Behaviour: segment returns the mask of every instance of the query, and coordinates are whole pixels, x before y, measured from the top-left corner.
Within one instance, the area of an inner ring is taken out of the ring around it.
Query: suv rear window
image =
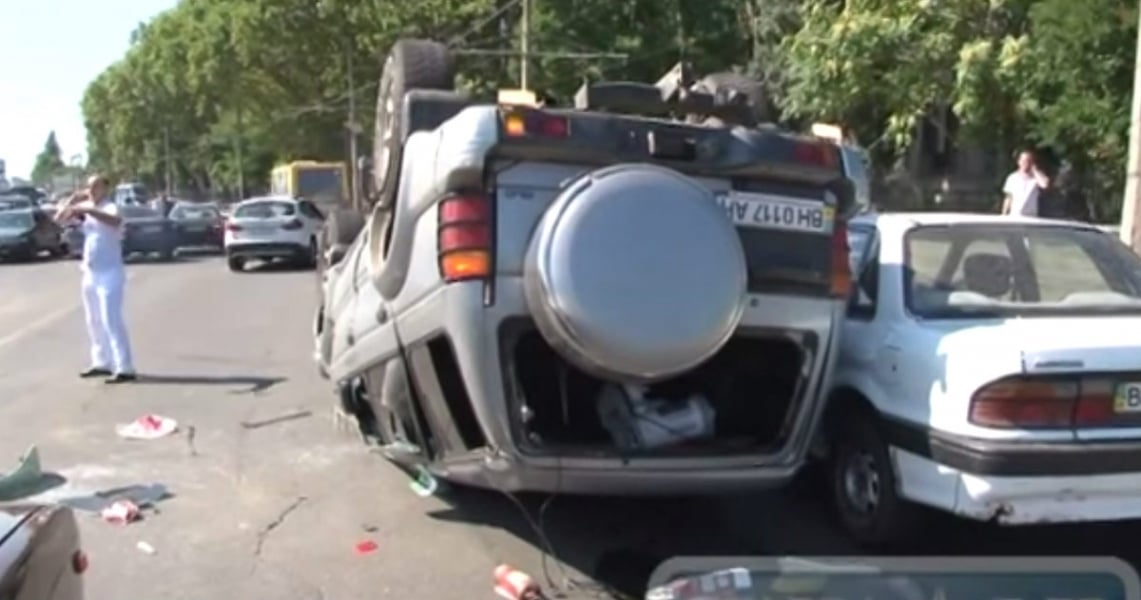
[[[241,205],[234,211],[233,216],[237,218],[269,219],[274,218],[295,216],[296,208],[293,203],[277,201],[264,201],[245,204]]]

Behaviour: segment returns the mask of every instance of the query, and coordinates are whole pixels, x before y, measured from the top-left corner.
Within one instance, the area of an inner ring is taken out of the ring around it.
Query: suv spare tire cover
[[[744,311],[747,277],[745,258],[736,230],[710,191],[677,172],[652,165],[627,165],[599,169],[574,181],[558,195],[543,216],[530,244],[525,271],[525,290],[528,306],[542,335],[568,362],[595,376],[628,381],[653,382],[694,368],[715,354],[734,333]]]

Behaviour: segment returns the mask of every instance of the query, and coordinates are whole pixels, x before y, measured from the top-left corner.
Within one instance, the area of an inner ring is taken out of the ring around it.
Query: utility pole
[[[457,48],[451,51],[456,55],[465,55],[499,57],[517,57],[521,60],[520,73],[520,88],[529,89],[530,80],[529,73],[529,63],[532,58],[586,60],[626,60],[629,56],[624,53],[580,52],[550,52],[534,51],[531,46],[531,18],[533,11],[533,0],[521,0],[522,16],[520,26],[520,37],[518,50],[500,48],[496,49],[480,49],[476,48],[466,49]]]
[[[529,89],[528,85],[529,81],[530,42],[531,0],[522,0],[521,6],[522,10],[521,35],[520,46],[521,70],[520,77],[522,89]]]
[[[353,48],[349,46],[346,52],[346,61],[348,92],[348,120],[346,124],[349,134],[349,157],[348,164],[350,179],[349,203],[354,208],[359,207],[360,173],[357,162],[359,152],[358,145],[358,136],[361,129],[358,120],[356,101],[356,92],[353,68],[352,52]]]
[[[168,125],[164,127],[164,140],[163,138],[164,148],[165,176],[165,186],[166,194],[169,199],[173,194],[172,161],[170,141],[170,127]]]
[[[243,113],[243,106],[239,92],[236,109],[236,121],[235,158],[237,173],[238,201],[245,199],[244,165],[243,146],[244,136]]]
[[[1139,12],[1138,38],[1136,43],[1135,56],[1134,86],[1132,100],[1128,160],[1127,165],[1124,197],[1119,238],[1136,252],[1141,252],[1141,230],[1138,226],[1141,222],[1141,159],[1141,12]]]

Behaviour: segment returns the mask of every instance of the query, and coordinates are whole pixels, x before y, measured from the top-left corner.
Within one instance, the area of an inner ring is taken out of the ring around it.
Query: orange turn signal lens
[[[507,135],[514,137],[518,137],[525,136],[527,132],[525,118],[520,114],[510,114],[505,117],[504,122],[504,129]]]
[[[490,253],[485,250],[460,250],[443,255],[439,260],[443,278],[449,282],[472,279],[489,277],[491,264]]]

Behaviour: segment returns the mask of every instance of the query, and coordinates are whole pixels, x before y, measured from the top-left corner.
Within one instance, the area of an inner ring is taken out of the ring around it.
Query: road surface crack
[[[272,532],[285,522],[285,520],[307,500],[307,497],[302,496],[295,499],[291,504],[281,511],[275,519],[263,527],[258,531],[256,544],[254,554],[255,557],[260,557],[263,546],[269,535]]]

